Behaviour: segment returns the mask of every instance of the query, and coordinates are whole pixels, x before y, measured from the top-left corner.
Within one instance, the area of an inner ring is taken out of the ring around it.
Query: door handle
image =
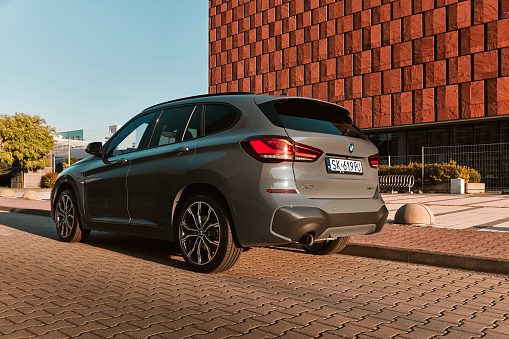
[[[187,152],[191,149],[188,147],[180,147],[178,148],[173,150],[167,153],[168,156],[179,155],[185,152]]]
[[[122,166],[127,164],[128,162],[128,160],[124,158],[125,159],[121,159],[111,162],[111,164],[118,166]]]

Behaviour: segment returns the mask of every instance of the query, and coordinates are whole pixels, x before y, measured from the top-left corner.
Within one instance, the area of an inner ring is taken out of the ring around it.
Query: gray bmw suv
[[[64,170],[60,175],[51,193],[52,214],[59,237],[66,242],[85,241],[91,229],[167,240],[178,244],[185,260],[195,271],[212,273],[227,270],[235,264],[244,248],[262,246],[300,244],[306,252],[321,255],[337,253],[345,247],[350,236],[379,232],[385,223],[388,213],[378,188],[378,153],[376,148],[354,124],[346,108],[327,102],[297,97],[264,96],[245,93],[230,93],[191,97],[167,102],[147,108],[129,121],[103,145],[96,142],[89,144],[86,150],[91,156]]]

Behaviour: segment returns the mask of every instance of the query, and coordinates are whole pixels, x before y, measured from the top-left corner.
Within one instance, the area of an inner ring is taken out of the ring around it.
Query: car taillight
[[[259,138],[249,138],[242,141],[241,144],[244,150],[256,159],[262,162],[269,162],[276,163],[288,161],[290,162],[297,161],[312,162],[319,158],[323,153],[322,151],[307,145],[296,143],[291,138],[264,137]]]
[[[368,160],[370,167],[378,169],[379,165],[379,154],[375,154],[368,157]]]

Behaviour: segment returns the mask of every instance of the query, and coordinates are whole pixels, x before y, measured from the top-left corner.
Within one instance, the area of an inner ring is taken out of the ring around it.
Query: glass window
[[[402,131],[398,132],[396,132],[388,133],[389,153],[389,155],[394,156],[402,156],[406,155],[406,132]]]
[[[500,125],[500,142],[509,142],[509,122],[502,122]]]
[[[260,108],[269,119],[276,125],[280,126],[282,124],[286,128],[296,130],[329,134],[355,136],[353,137],[365,138],[364,134],[354,125],[347,110],[339,106],[322,102],[305,99],[284,99],[265,103],[259,105]],[[278,114],[281,123],[276,119]]]
[[[200,110],[195,107],[197,106],[186,106],[182,107],[177,107],[164,110],[157,121],[149,143],[149,147],[161,146],[171,144],[196,137],[190,130],[186,130],[191,121],[191,117],[197,115],[199,120]],[[193,131],[197,134],[197,128]]]
[[[426,147],[427,145],[427,131],[425,130],[412,130],[407,133],[407,145],[408,155],[421,155],[422,153],[422,147]]]
[[[376,134],[372,134],[368,135],[369,138],[374,145],[378,148],[379,154],[381,156],[387,156],[388,154],[388,144],[387,133],[378,133]]]
[[[226,106],[220,105],[207,105],[205,112],[205,134],[209,134],[224,130],[232,126],[236,122],[237,118],[237,113],[231,108]]]
[[[449,129],[450,128],[447,127],[443,128],[430,128],[428,131],[428,146],[431,147],[445,146],[449,146]]]
[[[454,126],[456,127],[451,127],[451,144],[452,146],[463,145],[469,145],[473,144],[473,127],[471,126]]]
[[[483,144],[498,143],[499,141],[497,130],[497,123],[491,123],[487,124],[478,125],[474,126],[474,134],[475,144]]]
[[[132,152],[138,150],[142,138],[154,115],[154,113],[150,113],[142,116],[123,127],[114,137],[109,144],[107,153],[105,154],[108,156],[114,156],[118,155]]]

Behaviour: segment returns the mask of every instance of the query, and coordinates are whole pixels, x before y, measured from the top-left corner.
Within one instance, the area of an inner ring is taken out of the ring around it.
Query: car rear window
[[[268,102],[259,105],[259,107],[271,122],[275,125],[289,129],[312,132],[340,135],[344,135],[362,138],[366,138],[364,134],[354,125],[346,109],[336,105],[314,100],[304,99],[281,99]]]

